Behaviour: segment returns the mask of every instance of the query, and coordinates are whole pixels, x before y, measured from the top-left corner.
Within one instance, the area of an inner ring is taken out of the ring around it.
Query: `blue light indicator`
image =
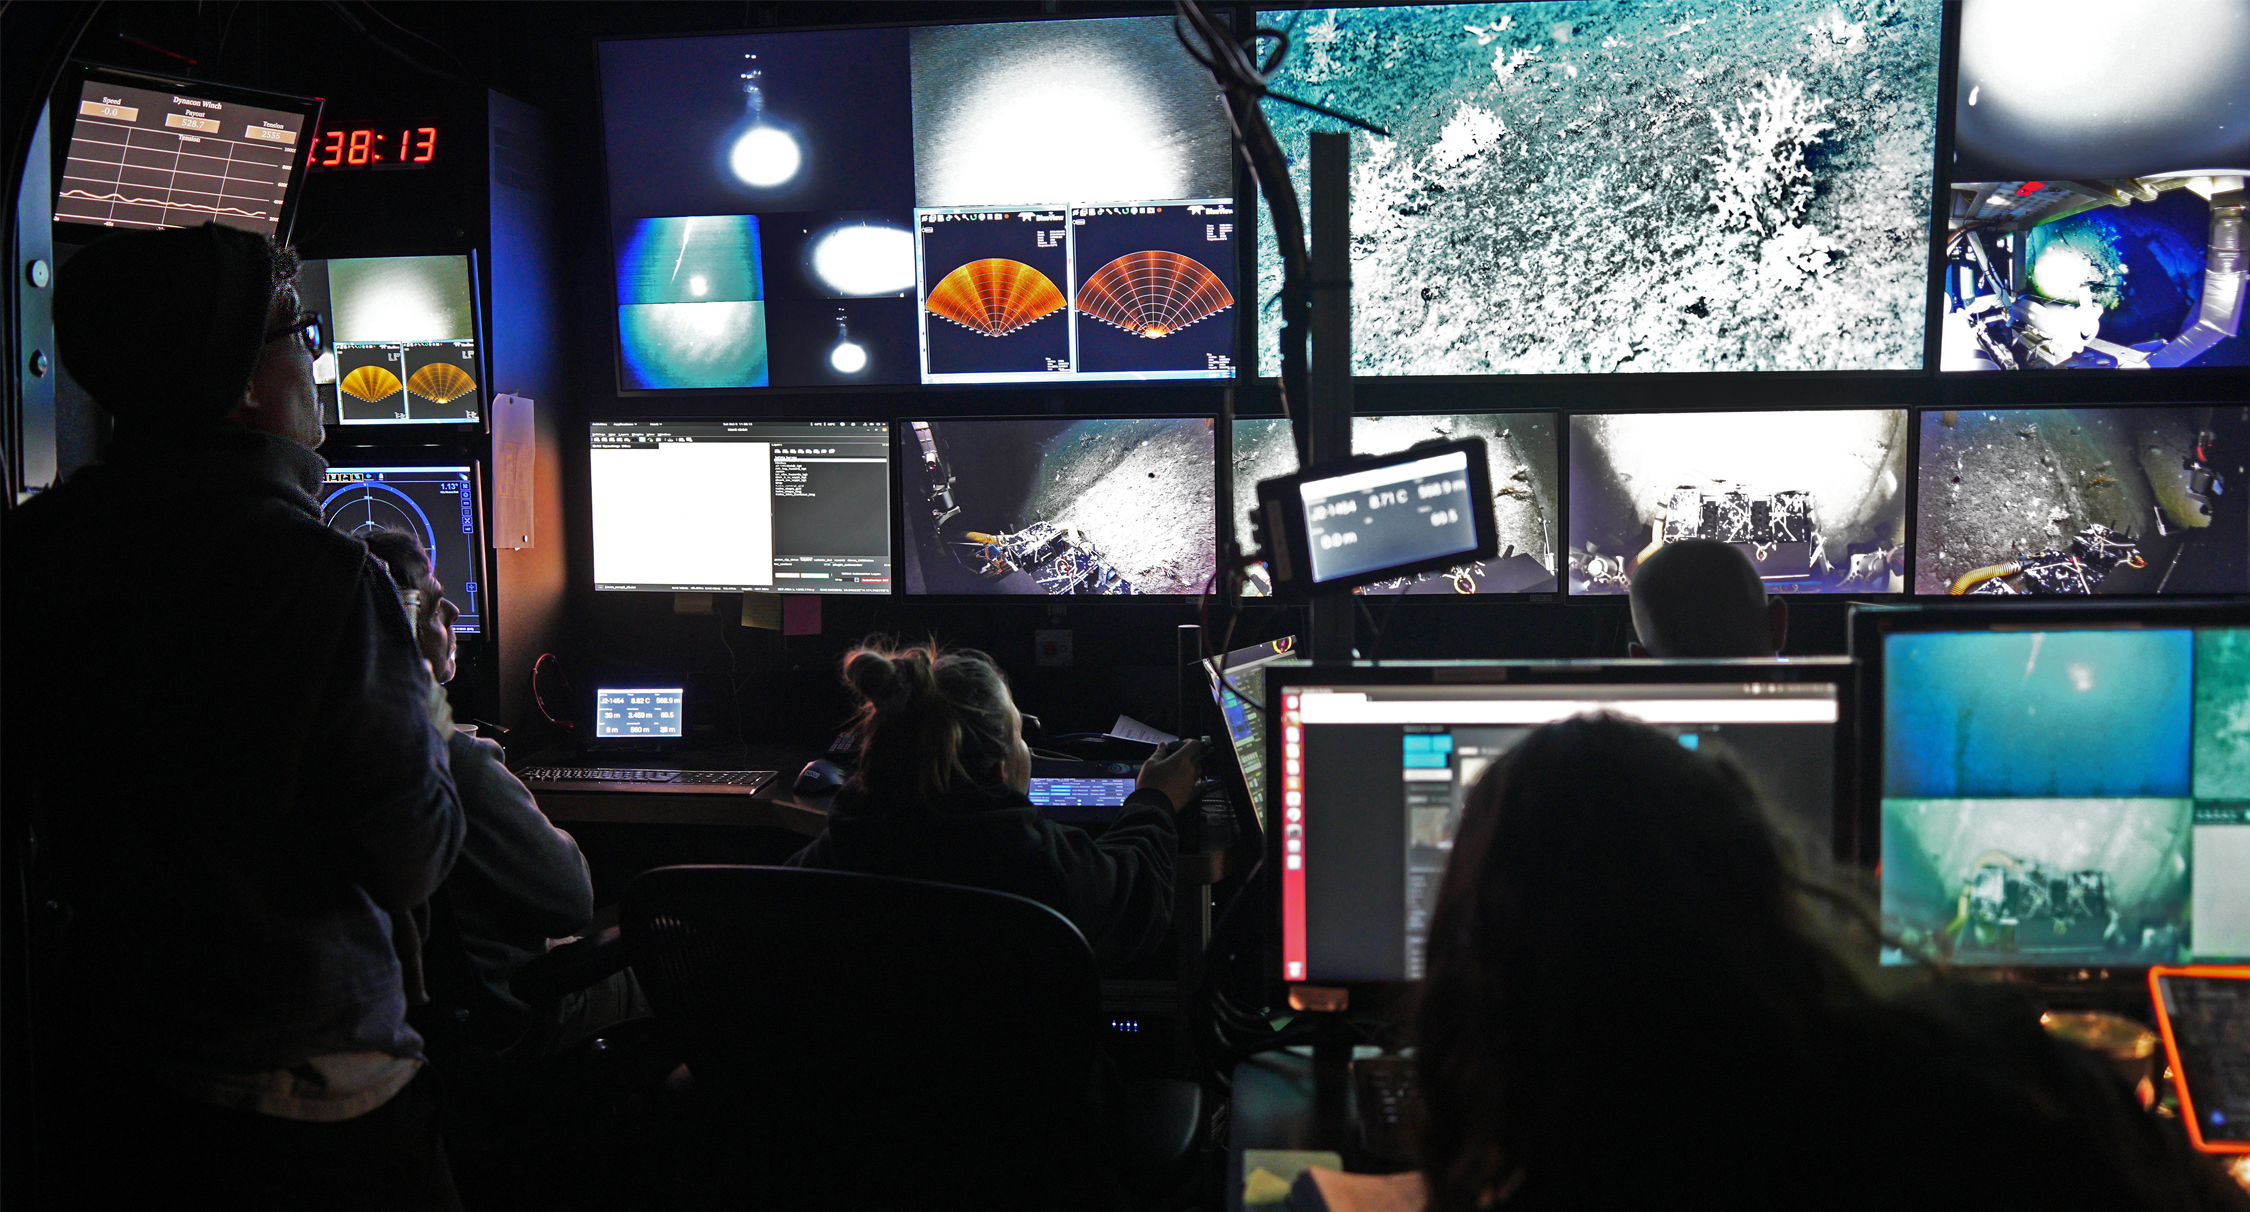
[[[1677,739],[1682,747],[1692,751],[1699,749],[1700,739],[1699,734],[1690,732],[1680,734]]]

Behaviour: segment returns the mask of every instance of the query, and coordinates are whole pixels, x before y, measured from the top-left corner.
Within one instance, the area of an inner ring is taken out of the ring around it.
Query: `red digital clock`
[[[383,168],[417,168],[430,166],[436,158],[440,130],[434,126],[409,126],[349,126],[322,130],[313,141],[311,167],[321,169]]]

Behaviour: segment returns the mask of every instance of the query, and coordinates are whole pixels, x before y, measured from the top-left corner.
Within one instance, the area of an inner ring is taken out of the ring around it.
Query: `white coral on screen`
[[[1805,151],[1834,125],[1819,119],[1828,102],[1809,96],[1801,83],[1785,73],[1761,77],[1748,99],[1736,101],[1734,118],[1716,109],[1710,111],[1720,138],[1721,153],[1704,157],[1717,168],[1718,187],[1713,194],[1722,226],[1751,229],[1764,236],[1776,235],[1803,213],[1813,194],[1812,176],[1805,163]]]

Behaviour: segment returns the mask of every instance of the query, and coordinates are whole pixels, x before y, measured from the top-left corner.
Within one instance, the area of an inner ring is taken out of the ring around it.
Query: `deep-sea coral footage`
[[[1353,371],[1373,375],[1912,369],[1922,366],[1941,7],[1935,0],[1790,0],[1719,8],[1589,2],[1525,3],[1261,12],[1259,23],[1286,31],[1292,43],[1271,87],[1384,125],[1393,137],[1352,133]],[[1307,132],[1345,129],[1333,120],[1272,102],[1266,111],[1305,191]],[[1260,216],[1259,298],[1275,295],[1281,276],[1270,227]],[[1260,318],[1260,374],[1278,374],[1277,322]]]

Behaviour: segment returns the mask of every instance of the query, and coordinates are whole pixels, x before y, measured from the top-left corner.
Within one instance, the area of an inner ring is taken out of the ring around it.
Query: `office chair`
[[[629,957],[672,1047],[687,1060],[700,1139],[688,1186],[712,1200],[754,1198],[778,1207],[1082,1208],[1105,1182],[1143,1183],[1181,1165],[1202,1112],[1198,1088],[1186,1082],[1107,1084],[1099,1077],[1099,979],[1089,944],[1067,918],[1032,900],[992,891],[862,874],[751,866],[684,866],[647,871],[627,886],[620,923]]]

